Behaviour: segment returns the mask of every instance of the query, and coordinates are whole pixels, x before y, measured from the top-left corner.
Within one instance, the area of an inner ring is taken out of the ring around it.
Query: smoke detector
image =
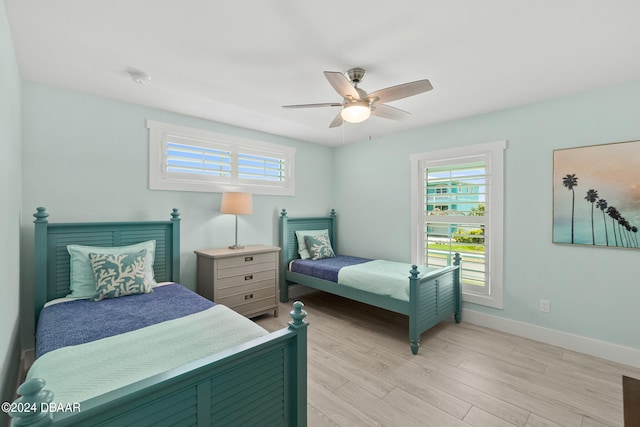
[[[149,82],[150,81],[150,77],[145,73],[141,71],[137,70],[129,70],[127,71],[133,81],[138,84],[145,84]]]

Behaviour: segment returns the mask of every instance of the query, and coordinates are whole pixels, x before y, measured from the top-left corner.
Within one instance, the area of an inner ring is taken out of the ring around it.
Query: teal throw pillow
[[[311,256],[307,248],[307,245],[305,241],[305,236],[316,236],[324,234],[328,234],[328,228],[323,230],[296,230],[295,232],[298,243],[298,253],[301,259],[310,259]]]
[[[92,298],[96,293],[96,282],[94,274],[89,258],[89,253],[109,254],[130,253],[146,250],[145,263],[145,276],[155,287],[154,272],[153,267],[155,254],[156,240],[150,240],[140,243],[126,246],[110,247],[85,246],[81,245],[68,245],[67,250],[70,255],[70,287],[71,293],[66,297],[77,297]]]
[[[316,260],[327,258],[332,258],[336,256],[333,250],[327,233],[326,233],[315,236],[305,236],[305,242],[308,250],[311,256],[311,259]]]
[[[145,273],[145,258],[147,254],[147,250],[142,250],[134,253],[114,254],[104,254],[90,253],[89,258],[95,278],[97,286],[92,301],[99,301],[106,298],[114,298],[129,295],[153,292],[151,282],[147,280]]]

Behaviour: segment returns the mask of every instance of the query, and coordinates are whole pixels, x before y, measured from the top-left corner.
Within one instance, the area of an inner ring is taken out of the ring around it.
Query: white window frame
[[[426,214],[424,207],[426,194],[424,175],[424,168],[464,163],[466,159],[473,159],[483,155],[486,166],[487,190],[485,206],[485,222],[486,226],[485,245],[485,265],[489,274],[488,288],[486,293],[474,293],[463,290],[463,301],[501,309],[503,308],[503,237],[504,215],[504,151],[507,146],[507,141],[496,141],[488,143],[414,154],[410,156],[412,176],[411,183],[411,254],[412,262],[418,265],[424,264],[425,254],[424,229]]]
[[[295,196],[295,148],[271,143],[160,122],[148,119],[146,124],[149,131],[149,188],[153,190],[164,190],[210,192],[240,191],[258,194]],[[198,174],[167,172],[166,144],[170,140],[179,140],[184,144],[215,149],[221,149],[230,151],[232,156],[232,171],[230,177],[200,175]],[[281,181],[239,178],[236,170],[238,153],[282,159],[285,163],[285,179]]]

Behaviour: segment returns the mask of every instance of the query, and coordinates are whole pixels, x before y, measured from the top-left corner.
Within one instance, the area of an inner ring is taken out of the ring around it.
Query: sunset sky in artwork
[[[572,193],[563,184],[563,178],[568,174],[575,174],[578,179],[575,189],[575,226],[576,243],[591,243],[591,204],[585,198],[587,191],[592,189],[597,191],[599,197],[606,200],[609,206],[613,206],[633,225],[640,228],[640,141],[600,145],[559,150],[555,150],[553,157],[554,179],[553,187],[554,195],[554,241],[564,241],[570,232]],[[604,244],[604,220],[608,220],[608,226],[612,226],[611,219],[607,216],[603,219],[602,212],[595,207],[594,216],[597,244]]]

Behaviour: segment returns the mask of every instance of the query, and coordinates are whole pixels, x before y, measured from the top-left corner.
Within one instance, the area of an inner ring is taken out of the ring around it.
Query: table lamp
[[[252,205],[252,196],[250,193],[240,192],[224,192],[222,198],[220,212],[224,214],[235,214],[235,244],[228,247],[231,249],[241,249],[245,247],[238,245],[238,215],[253,214]]]

